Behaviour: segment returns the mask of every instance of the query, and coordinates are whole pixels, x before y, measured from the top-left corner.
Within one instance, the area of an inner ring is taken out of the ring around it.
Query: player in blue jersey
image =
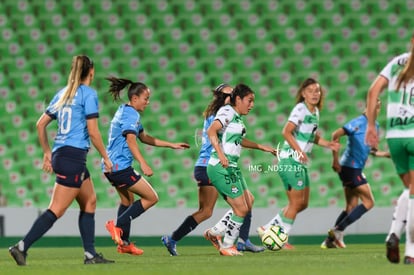
[[[338,173],[343,186],[346,203],[345,211],[344,209],[336,219],[334,228],[330,229],[327,237],[321,245],[321,248],[345,248],[346,246],[343,240],[344,232],[346,228],[357,220],[374,206],[374,198],[370,186],[362,172],[369,154],[379,157],[389,157],[389,152],[377,151],[377,148],[371,148],[365,144],[365,134],[367,126],[367,118],[364,111],[364,113],[345,124],[344,126],[336,130],[332,134],[332,141],[339,141],[342,136],[348,137],[345,149],[339,161],[338,152],[332,151],[333,157],[332,167],[334,171]],[[376,112],[380,113],[381,103],[378,99]],[[380,126],[376,122],[377,132]]]
[[[112,171],[112,164],[106,152],[98,126],[99,109],[98,104],[98,99],[96,91],[89,87],[94,77],[94,66],[92,61],[89,57],[82,55],[73,57],[72,65],[67,85],[56,94],[44,113],[37,122],[37,130],[40,144],[43,150],[43,171],[56,173],[56,179],[50,204],[47,210],[38,217],[25,237],[15,245],[9,248],[10,253],[18,265],[26,265],[27,250],[52,227],[56,220],[62,216],[75,199],[79,205],[80,209],[78,224],[84,248],[84,264],[90,264],[111,263],[115,262],[106,259],[95,251],[94,243],[95,233],[95,222],[94,218],[96,205],[96,196],[91,178],[86,165],[86,158],[91,142],[102,157],[104,161],[105,170]],[[57,121],[58,129],[53,148],[50,150],[46,128],[53,120]]]
[[[202,222],[211,217],[218,197],[218,193],[216,189],[210,181],[207,175],[207,167],[210,156],[212,150],[212,146],[207,135],[207,130],[214,120],[215,115],[220,108],[230,102],[230,95],[233,89],[230,85],[223,83],[216,87],[213,91],[213,98],[203,113],[204,119],[201,147],[194,169],[194,178],[196,179],[198,187],[199,209],[191,215],[187,217],[183,222],[170,236],[166,235],[162,237],[162,241],[172,256],[177,256],[176,243],[196,228]],[[249,239],[249,234],[251,219],[251,211],[246,216],[240,232],[240,237],[238,243],[238,249],[243,251],[260,252],[265,249],[261,246],[255,246]],[[227,222],[230,218],[233,210],[229,210],[220,220],[215,227],[219,232],[223,231],[226,227]],[[205,238],[211,241],[214,246],[219,250],[220,240],[220,235],[213,236],[208,229],[204,234]]]
[[[112,172],[105,172],[105,175],[118,192],[121,200],[118,210],[116,224],[112,219],[106,223],[106,227],[117,246],[118,253],[126,253],[134,255],[139,255],[143,254],[143,250],[135,246],[129,239],[130,235],[131,221],[139,216],[158,202],[158,195],[149,182],[136,171],[132,167],[133,159],[137,160],[144,175],[149,176],[153,176],[153,171],[144,158],[137,143],[137,138],[143,143],[153,146],[162,147],[168,147],[174,149],[185,149],[190,147],[185,143],[173,143],[155,138],[147,134],[142,126],[140,112],[143,112],[149,104],[150,94],[150,90],[145,84],[121,78],[109,77],[110,85],[109,92],[115,100],[120,99],[120,94],[123,89],[128,87],[128,103],[120,105],[111,122],[107,150],[109,157],[113,164]],[[134,200],[134,194],[140,196],[140,200]]]

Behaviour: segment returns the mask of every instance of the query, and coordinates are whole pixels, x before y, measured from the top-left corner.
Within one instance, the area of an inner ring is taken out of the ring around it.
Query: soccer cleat
[[[220,255],[227,256],[243,256],[243,253],[238,251],[235,246],[231,246],[233,247],[225,248],[221,248],[219,249]]]
[[[405,256],[404,260],[404,264],[414,264],[414,258],[413,257]]]
[[[326,237],[326,239],[322,242],[321,247],[322,249],[326,249],[337,248],[334,242],[330,237]]]
[[[118,253],[124,254],[125,253],[133,255],[141,255],[145,252],[143,250],[135,246],[134,243],[130,243],[127,245],[118,245],[117,248]]]
[[[389,238],[386,242],[386,256],[388,260],[392,263],[399,263],[400,259],[399,250],[399,239],[396,235],[395,233],[392,233]],[[406,259],[405,258],[404,263],[406,263]]]
[[[346,248],[346,246],[344,242],[343,241],[343,231],[340,231],[336,229],[332,229],[328,231],[328,236],[332,239],[335,244],[337,248]]]
[[[123,241],[121,238],[121,237],[123,233],[121,228],[115,226],[114,222],[115,221],[111,220],[107,222],[105,226],[107,230],[110,234],[115,243],[119,245],[123,245]]]
[[[161,240],[162,242],[169,252],[171,256],[178,256],[178,254],[176,250],[176,241],[171,238],[170,236],[165,235],[161,237]]]
[[[254,245],[249,239],[245,241],[241,240],[240,239],[237,243],[237,250],[240,251],[247,251],[255,253],[262,252],[266,249],[262,246],[258,246]]]
[[[295,249],[295,248],[292,244],[288,243],[285,243],[282,248],[283,249],[287,250],[291,250]]]
[[[105,259],[101,253],[98,253],[100,254],[96,254],[93,258],[87,258],[85,255],[84,264],[104,264],[113,263],[116,261]]]
[[[18,244],[15,245],[10,247],[9,248],[9,252],[14,259],[17,264],[17,265],[22,266],[26,265],[26,261],[27,253],[20,250],[19,251]]]
[[[262,238],[264,234],[265,228],[264,226],[260,226],[256,229],[256,233],[257,232],[260,239],[262,239]]]
[[[221,244],[221,236],[216,236],[212,235],[210,229],[207,229],[204,233],[204,235],[205,239],[211,242],[214,247],[218,250],[220,250]]]

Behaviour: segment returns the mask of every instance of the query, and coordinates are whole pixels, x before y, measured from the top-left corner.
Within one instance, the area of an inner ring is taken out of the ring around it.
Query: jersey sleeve
[[[224,127],[225,127],[230,123],[232,118],[232,114],[231,110],[232,110],[230,106],[222,106],[218,111],[214,119],[214,120],[218,120],[222,125]]]
[[[306,108],[304,104],[297,104],[293,109],[290,114],[288,120],[296,125],[299,125],[304,119],[306,112],[305,108]]]
[[[55,111],[53,106],[55,105],[59,98],[59,93],[63,92],[61,91],[57,92],[49,104],[45,111],[46,114],[53,119],[57,119],[57,111],[56,109]]]
[[[121,127],[122,135],[125,136],[128,134],[133,134],[137,136],[138,136],[141,131],[143,131],[143,127],[140,123],[140,117],[139,113],[135,111],[132,107],[126,107],[122,115],[121,122],[122,120]]]
[[[91,89],[87,89],[88,91],[84,93],[84,99],[85,113],[86,119],[96,118],[99,117],[99,108],[97,92],[95,90]]]
[[[405,53],[393,58],[382,70],[380,73],[380,75],[388,79],[389,80],[397,75],[400,69],[401,70],[403,68],[406,63],[409,56],[409,54],[407,53]]]
[[[343,125],[342,129],[343,128],[346,134],[347,135],[349,136],[353,134],[358,127],[357,123],[357,119],[354,119],[350,121],[344,125]]]

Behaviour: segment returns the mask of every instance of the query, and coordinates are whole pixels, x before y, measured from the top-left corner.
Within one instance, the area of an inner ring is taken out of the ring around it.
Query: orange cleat
[[[227,248],[221,248],[220,251],[219,249],[220,255],[225,256],[243,256],[243,253],[237,250],[238,249],[234,246]]]
[[[121,228],[115,226],[114,222],[115,221],[111,220],[107,222],[105,226],[107,230],[110,234],[115,243],[119,245],[123,245],[123,241],[121,238],[121,237],[123,233]]]
[[[117,249],[118,253],[124,254],[125,253],[133,255],[141,255],[145,252],[143,250],[135,246],[134,243],[130,243],[127,245],[118,245]]]
[[[283,247],[283,249],[288,250],[292,250],[296,248],[292,245],[293,244],[288,243],[285,243]]]
[[[207,229],[204,233],[204,235],[205,239],[210,241],[214,247],[218,250],[220,250],[221,244],[221,236],[215,236],[211,234],[210,229]]]

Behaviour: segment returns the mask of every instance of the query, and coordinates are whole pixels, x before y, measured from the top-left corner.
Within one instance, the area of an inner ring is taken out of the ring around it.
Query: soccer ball
[[[274,225],[265,230],[261,238],[261,240],[264,246],[268,249],[272,251],[277,251],[282,249],[284,245],[288,242],[288,236],[285,232],[284,228],[279,225]]]

